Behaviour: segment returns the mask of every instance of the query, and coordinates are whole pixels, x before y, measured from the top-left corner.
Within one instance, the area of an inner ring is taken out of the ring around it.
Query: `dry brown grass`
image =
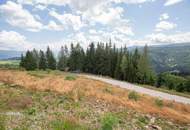
[[[35,77],[28,74],[26,73],[28,72],[22,71],[0,70],[0,81],[3,82],[10,84],[14,84],[25,87],[25,88],[29,89],[45,91],[53,91],[61,93],[68,94],[73,100],[77,102],[82,96],[93,98],[100,100],[103,100],[116,105],[117,106],[126,107],[134,109],[140,112],[151,114],[158,115],[165,118],[170,119],[178,123],[185,124],[190,123],[190,105],[187,105],[179,103],[169,101],[165,101],[162,103],[164,103],[163,107],[160,107],[156,106],[155,102],[155,98],[145,95],[140,95],[140,99],[137,101],[129,100],[128,97],[128,91],[124,89],[115,87],[112,86],[102,82],[89,79],[82,77],[78,77],[76,80],[72,81],[64,80],[64,75],[47,75],[46,77],[42,78]]]

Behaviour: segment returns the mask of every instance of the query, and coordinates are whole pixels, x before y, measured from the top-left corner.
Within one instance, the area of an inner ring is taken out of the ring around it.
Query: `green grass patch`
[[[76,76],[72,75],[67,75],[65,78],[65,80],[70,80],[68,81],[76,80]]]
[[[111,94],[113,94],[113,91],[111,87],[106,87],[106,88],[102,90],[105,92]]]
[[[51,128],[54,130],[87,130],[89,129],[85,126],[79,124],[74,121],[70,120],[54,120],[56,121],[52,121],[51,124]]]
[[[47,76],[48,75],[48,71],[41,71],[37,70],[39,71],[28,71],[27,73],[32,76],[40,78],[43,78]]]
[[[5,124],[6,122],[5,116],[0,115],[0,130],[6,130],[5,126],[7,125]]]
[[[162,99],[157,99],[159,98],[155,99],[155,102],[156,106],[161,107],[163,107],[164,104]]]
[[[19,62],[21,61],[17,60],[0,60],[0,68],[7,69],[19,69]]]
[[[15,65],[19,65],[20,61],[21,60],[0,60],[0,65],[6,65],[4,64]]]
[[[128,97],[130,100],[134,100],[135,101],[139,100],[140,96],[137,92],[133,91],[131,91],[130,93],[129,91]]]
[[[117,117],[113,114],[111,113],[107,113],[109,114],[106,114],[102,117],[101,122],[101,129],[104,130],[113,130],[115,126],[119,123],[119,121],[118,117]]]

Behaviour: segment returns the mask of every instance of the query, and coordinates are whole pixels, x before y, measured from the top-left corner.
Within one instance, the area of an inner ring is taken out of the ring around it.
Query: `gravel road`
[[[129,89],[127,90],[132,90],[140,93],[145,94],[152,96],[157,97],[168,100],[170,100],[186,104],[190,104],[190,98],[188,98],[180,96],[170,94],[154,90],[146,88],[141,87],[137,85],[132,84],[127,82],[120,81],[112,79],[110,79],[102,77],[90,75],[82,75],[85,76],[87,78],[93,79],[101,81],[108,83],[112,85],[118,86],[122,88]]]

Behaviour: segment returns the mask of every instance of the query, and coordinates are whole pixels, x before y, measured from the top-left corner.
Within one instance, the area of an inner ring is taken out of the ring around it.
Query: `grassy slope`
[[[19,65],[19,62],[21,61],[17,60],[0,60],[0,65],[6,64],[15,65]]]
[[[87,79],[66,73],[63,73],[58,71],[50,72],[43,71],[39,72],[30,72],[8,71],[0,70],[0,81],[6,83],[0,85],[0,129],[5,126],[8,129],[12,128],[23,129],[50,129],[54,130],[71,129],[83,130],[88,129],[110,129],[112,123],[114,129],[145,129],[148,127],[158,126],[168,130],[172,129],[173,130],[181,128],[181,127],[188,128],[187,123],[190,123],[188,120],[190,111],[189,110],[190,106],[186,106],[182,104],[178,104],[171,102],[163,101],[135,93],[130,93],[123,89],[113,87],[101,82]],[[172,123],[169,118],[173,119]]]
[[[19,62],[21,61],[17,60],[0,60],[0,68],[4,68],[7,69],[5,68],[10,69],[18,69],[19,67]]]

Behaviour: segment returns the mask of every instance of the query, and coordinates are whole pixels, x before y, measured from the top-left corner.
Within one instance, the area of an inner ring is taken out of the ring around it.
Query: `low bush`
[[[129,91],[128,98],[136,101],[140,98],[140,97],[137,92],[133,91],[131,91],[130,93]]]
[[[0,130],[6,130],[5,125],[5,117],[0,115]]]
[[[102,130],[113,130],[114,127],[119,123],[119,119],[114,115],[110,113],[105,115],[104,115],[101,121],[102,127],[101,125]]]
[[[161,107],[163,107],[164,103],[163,105],[163,100],[161,99],[155,99],[155,102],[156,106]]]
[[[70,120],[54,120],[56,121],[52,121],[51,124],[51,128],[54,130],[86,130],[88,129],[84,126],[79,125],[79,124],[74,121]]]
[[[27,114],[30,115],[35,115],[36,113],[36,109],[32,107],[32,108],[27,109]]]
[[[65,80],[71,80],[69,81],[73,80],[76,80],[76,76],[71,75],[67,75],[65,78]]]

